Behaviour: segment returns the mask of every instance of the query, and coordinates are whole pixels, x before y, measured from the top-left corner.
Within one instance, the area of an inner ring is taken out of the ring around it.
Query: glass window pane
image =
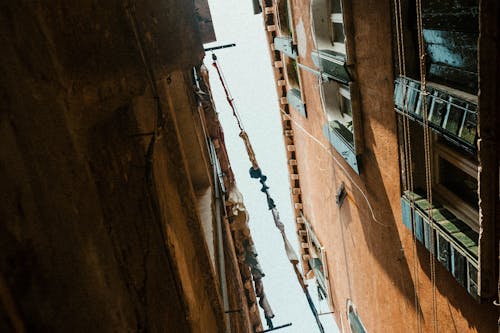
[[[437,234],[437,249],[438,261],[442,263],[446,268],[448,270],[450,270],[450,245],[448,241],[441,236],[441,235]]]
[[[407,98],[406,103],[407,111],[411,113],[415,113],[415,111],[417,104],[417,99],[420,93],[419,88],[419,84],[415,82],[410,82],[409,87],[407,93]]]
[[[460,285],[465,286],[466,258],[461,254],[453,247],[451,248],[452,252],[452,273],[455,278],[459,283]]]
[[[435,91],[433,101],[430,108],[428,108],[429,111],[428,120],[433,123],[439,126],[441,126],[442,121],[447,110],[447,102],[443,99],[447,97],[446,96],[446,95],[442,93]]]
[[[478,288],[477,281],[478,273],[476,268],[469,262],[468,263],[468,290],[471,295],[477,296],[478,294]]]
[[[478,207],[478,196],[477,191],[478,187],[477,180],[451,163],[439,156],[439,171],[440,183],[464,201],[473,207]]]
[[[342,23],[332,23],[333,29],[333,42],[336,43],[345,43],[345,39],[344,28]]]
[[[451,99],[450,110],[446,119],[446,123],[444,124],[444,128],[453,134],[458,135],[459,128],[461,127],[464,115],[464,111],[466,103],[461,101],[457,99]]]
[[[352,127],[352,107],[350,99],[346,98],[346,97],[341,95],[341,113],[344,118],[344,115],[348,116],[346,120],[350,121],[351,126],[349,127]]]
[[[459,135],[460,137],[471,144],[474,144],[476,136],[477,126],[477,114],[474,112],[467,112],[465,116],[465,119],[464,124],[461,129]]]
[[[395,86],[395,90],[394,94],[395,104],[399,109],[402,109],[403,107],[403,101],[404,95],[406,92],[406,87],[405,82],[407,81],[399,80],[401,81],[396,81]]]

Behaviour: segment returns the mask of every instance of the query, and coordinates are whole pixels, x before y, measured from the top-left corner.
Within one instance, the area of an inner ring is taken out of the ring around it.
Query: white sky
[[[277,97],[262,16],[253,14],[252,1],[230,0],[209,0],[211,12],[217,38],[217,42],[205,45],[206,47],[231,43],[236,43],[236,47],[215,51],[245,128],[250,138],[259,164],[264,174],[268,176],[267,184],[278,208],[282,222],[285,224],[288,237],[299,254],[290,195],[288,172]],[[275,331],[282,333],[298,333],[319,332],[316,323],[284,250],[282,239],[274,224],[271,213],[267,208],[267,203],[258,180],[250,178],[248,172],[250,164],[236,124],[211,61],[211,54],[208,52],[205,63],[210,72],[212,90],[217,110],[224,130],[227,149],[238,186],[244,197],[244,201],[250,216],[250,227],[262,267],[266,275],[263,279],[266,294],[276,316],[273,320],[274,327],[292,322],[292,326]],[[327,303],[318,301],[315,282],[311,281],[309,289],[319,312],[329,312]],[[320,316],[326,333],[335,333],[339,331],[331,315],[324,315]],[[265,328],[264,315],[260,314]]]

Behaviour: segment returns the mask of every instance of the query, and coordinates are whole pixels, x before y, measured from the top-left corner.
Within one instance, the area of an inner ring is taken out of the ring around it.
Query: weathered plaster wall
[[[146,1],[129,5],[120,1],[87,1],[12,2],[0,4],[2,56],[0,60],[0,188],[0,300],[0,331],[101,332],[143,331],[178,332],[223,332],[223,318],[218,289],[196,209],[195,185],[203,175],[203,169],[193,178],[189,171],[189,156],[184,152],[202,148],[196,146],[200,132],[180,133],[176,118],[196,107],[191,88],[190,69],[201,61],[203,52],[191,1]],[[158,108],[159,99],[166,121],[165,130],[156,145],[152,161],[146,159],[150,136],[141,134],[153,131]],[[147,72],[154,73],[159,92],[158,99],[152,91]]]
[[[322,128],[326,120],[322,110],[317,77],[307,71],[301,70],[302,90],[309,115],[305,118],[292,108],[294,144],[299,173],[304,215],[313,225],[316,234],[326,250],[333,307],[337,321],[347,325],[346,302],[349,298],[356,306],[361,319],[370,332],[417,332],[417,316],[421,316],[422,332],[433,330],[432,299],[432,285],[430,275],[429,252],[417,242],[416,249],[410,232],[402,226],[400,203],[400,175],[395,115],[393,109],[393,69],[391,11],[392,2],[387,0],[375,1],[355,0],[350,2],[352,45],[354,49],[353,69],[359,87],[361,108],[363,148],[361,156],[361,175],[354,173],[324,137]],[[436,268],[437,317],[439,332],[495,332],[498,312],[491,303],[478,304],[438,262]],[[295,25],[302,23],[310,39],[311,29],[309,9],[310,1],[292,1]],[[347,197],[340,209],[335,205],[335,194],[342,181],[346,183]],[[307,52],[301,52],[299,62],[314,67],[309,55],[313,48],[313,40],[307,42]],[[312,134],[319,142],[310,138]]]

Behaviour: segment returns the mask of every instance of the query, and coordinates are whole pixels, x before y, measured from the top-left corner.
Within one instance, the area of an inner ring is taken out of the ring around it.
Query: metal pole
[[[330,80],[331,77],[329,75],[319,71],[313,69],[307,66],[302,64],[297,61],[296,63],[297,65],[298,66],[303,69],[310,72],[319,77],[324,81],[326,81]]]
[[[230,323],[230,319],[227,310],[229,306],[226,278],[223,240],[221,211],[222,207],[221,203],[222,203],[220,191],[219,187],[218,170],[218,162],[216,153],[215,148],[212,142],[210,142],[210,146],[212,155],[213,165],[213,173],[215,196],[215,212],[217,236],[217,243],[219,262],[219,266],[220,282],[222,294],[223,306],[225,312],[226,326],[226,333],[231,333]]]
[[[273,328],[262,331],[256,332],[257,333],[262,333],[274,331],[282,328],[288,327],[292,325],[292,323],[288,323],[288,324],[281,325]]]
[[[335,313],[333,311],[331,312],[319,313],[318,316],[331,314]]]
[[[207,51],[211,51],[221,49],[232,47],[234,47],[237,45],[234,43],[230,43],[232,44],[228,44],[217,46],[206,48],[203,50]]]

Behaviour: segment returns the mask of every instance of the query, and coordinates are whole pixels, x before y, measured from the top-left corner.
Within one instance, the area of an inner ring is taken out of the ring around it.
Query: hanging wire
[[[406,96],[409,87],[403,88],[403,117],[402,122],[403,126],[404,172],[404,180],[405,190],[409,190],[412,194],[414,191],[412,154],[409,112],[406,101]],[[394,9],[396,16],[396,28],[397,40],[398,60],[399,74],[406,78],[406,63],[405,54],[404,33],[403,18],[401,0],[394,0]],[[417,249],[416,232],[412,232],[413,269],[414,279],[414,301],[415,313],[417,332],[422,332],[421,315],[419,310],[420,306],[419,295],[419,268],[417,262]],[[412,213],[415,209],[415,196],[409,195],[410,207]],[[416,222],[413,214],[411,214],[412,231],[416,230]]]
[[[431,215],[432,197],[432,166],[431,155],[432,147],[430,141],[430,129],[428,121],[427,97],[428,93],[426,87],[426,72],[425,59],[426,55],[425,48],[425,42],[423,37],[422,14],[422,4],[421,0],[416,0],[418,38],[419,50],[421,87],[422,95],[424,135],[424,143],[426,186],[427,198],[430,204],[427,210],[427,214],[430,222],[430,231],[434,230],[434,222]],[[435,248],[435,233],[431,231],[431,244],[433,251],[430,251],[430,265],[431,271],[432,293],[433,329],[434,333],[438,333],[436,289],[436,261],[433,252]]]
[[[375,216],[374,211],[370,202],[367,196],[362,189],[354,180],[349,174],[348,170],[347,170],[332,152],[330,148],[322,143],[321,141],[303,127],[288,114],[282,109],[280,109],[281,113],[289,120],[293,122],[295,126],[299,129],[308,137],[318,144],[321,148],[325,150],[337,165],[343,170],[345,175],[350,181],[353,186],[359,191],[366,203],[370,212],[371,217],[375,223],[385,227],[389,227],[388,225],[380,222]]]

